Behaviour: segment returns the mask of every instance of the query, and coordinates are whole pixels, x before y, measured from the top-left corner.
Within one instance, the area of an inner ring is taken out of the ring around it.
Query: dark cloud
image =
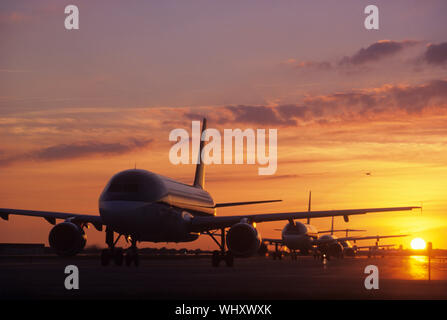
[[[274,106],[228,106],[224,109],[232,115],[232,119],[228,120],[228,115],[223,116],[226,123],[238,123],[255,124],[261,126],[295,126],[313,122],[322,125],[343,121],[358,121],[379,118],[383,120],[394,119],[397,114],[419,114],[431,108],[447,110],[447,80],[435,80],[422,85],[410,86],[386,86],[369,90],[342,92],[324,96],[310,97],[304,100],[302,104],[293,104]],[[219,122],[218,117],[215,122]]]
[[[310,116],[311,111],[308,107],[304,106],[296,105],[281,105],[276,108],[281,116],[285,118],[294,118],[305,119]]]
[[[407,40],[401,41],[381,40],[374,43],[365,48],[362,48],[352,55],[343,57],[340,61],[332,63],[328,61],[298,61],[294,59],[290,59],[283,62],[280,64],[290,66],[297,69],[330,70],[345,66],[357,66],[364,65],[370,62],[375,62],[394,55],[406,48],[421,43],[420,41]],[[445,49],[434,48],[435,56],[444,54],[445,58]]]
[[[447,63],[447,42],[443,42],[445,43],[435,44],[431,44],[428,46],[424,56],[424,60],[428,63],[430,64],[439,65]]]
[[[112,143],[88,142],[84,142],[72,144],[62,144],[45,148],[34,152],[31,155],[33,159],[42,160],[57,160],[79,158],[91,155],[109,155],[125,153],[144,147],[150,144],[152,141],[151,139],[145,140],[132,139],[127,143]]]
[[[384,57],[391,56],[397,53],[407,47],[414,45],[418,43],[417,41],[398,41],[382,40],[373,44],[372,44],[366,48],[362,48],[352,56],[347,56],[342,59],[339,64],[342,65],[352,64],[353,65],[358,65],[376,61],[383,59]]]
[[[204,118],[207,118],[207,115],[204,113],[190,112],[186,112],[188,113],[184,113],[184,117],[185,117],[190,120],[195,121],[200,121]]]
[[[233,114],[234,118],[232,121],[244,123],[248,123],[262,125],[277,125],[281,126],[285,125],[290,126],[296,125],[296,121],[289,119],[281,117],[273,108],[265,106],[245,106],[242,105],[238,106],[230,106],[224,107]]]
[[[379,103],[386,98],[394,100],[395,107],[406,111],[409,113],[419,113],[428,108],[434,106],[442,108],[446,108],[447,90],[447,80],[434,80],[426,84],[418,86],[400,87],[391,87],[388,91],[388,96],[378,100]]]
[[[299,105],[290,104],[286,105],[280,105],[275,108],[282,117],[288,119],[293,119],[291,118],[299,119],[303,121],[310,120],[317,118],[322,117],[324,113],[322,106],[316,105],[311,106],[303,105]]]
[[[323,117],[336,117],[343,119],[366,118],[377,115],[386,115],[391,116],[395,112],[404,112],[408,114],[420,113],[427,109],[434,107],[439,108],[446,108],[447,90],[447,80],[434,80],[422,85],[410,86],[387,86],[367,91],[338,93],[322,97],[307,99],[306,104],[311,108],[315,106],[319,108],[322,113]]]
[[[9,165],[15,162],[31,160],[38,161],[46,161],[63,160],[81,158],[89,156],[102,155],[115,155],[127,153],[142,148],[146,147],[152,143],[152,139],[132,139],[125,143],[105,143],[90,141],[68,144],[61,144],[40,149],[24,154],[9,157],[0,159],[0,166],[4,166]]]

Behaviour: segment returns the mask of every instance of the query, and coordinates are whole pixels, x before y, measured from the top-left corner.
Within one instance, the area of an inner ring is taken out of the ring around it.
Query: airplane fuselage
[[[189,232],[188,227],[191,218],[196,215],[207,216],[215,216],[215,204],[210,194],[203,189],[184,184],[160,175],[142,169],[133,169],[120,172],[112,177],[105,187],[99,199],[99,210],[102,220],[115,231],[121,234],[130,235],[139,241],[164,242],[177,242],[192,241],[198,238],[198,234]]]
[[[312,249],[312,241],[318,237],[318,233],[316,228],[310,224],[306,224],[296,221],[295,220],[294,224],[289,223],[283,228],[282,233],[282,241],[289,249],[294,250],[299,250],[302,252],[307,252]]]

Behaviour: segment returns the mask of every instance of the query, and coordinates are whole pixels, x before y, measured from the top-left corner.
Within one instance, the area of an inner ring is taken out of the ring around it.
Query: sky
[[[379,9],[379,30],[366,30],[364,9],[370,1],[143,1],[7,1],[0,2],[0,207],[98,214],[98,196],[113,173],[136,166],[189,183],[193,181],[194,165],[174,165],[169,162],[169,132],[177,127],[191,131],[191,121],[207,117],[209,127],[219,129],[278,129],[278,169],[273,176],[258,176],[258,165],[211,165],[207,167],[206,188],[218,203],[277,198],[283,202],[219,210],[218,215],[306,210],[308,191],[312,189],[314,210],[413,205],[424,204],[421,211],[353,216],[347,225],[342,218],[335,218],[336,227],[367,228],[365,235],[411,233],[412,237],[383,241],[407,247],[413,237],[422,237],[436,248],[446,248],[447,172],[447,1],[373,1]],[[11,216],[9,221],[0,221],[0,242],[46,243],[51,225],[42,219]],[[79,7],[79,30],[66,30],[64,7],[73,3]],[[284,222],[258,224],[262,236],[276,237]],[[204,236],[194,243],[158,246],[198,248],[215,248],[212,241]],[[87,231],[88,245],[104,246],[104,235],[91,228]],[[330,226],[330,219],[315,219],[311,222],[323,230]]]

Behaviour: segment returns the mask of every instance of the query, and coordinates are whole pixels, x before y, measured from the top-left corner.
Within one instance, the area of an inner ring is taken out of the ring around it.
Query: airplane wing
[[[28,216],[41,217],[48,221],[49,223],[54,224],[56,223],[56,219],[69,219],[74,222],[85,223],[91,223],[98,231],[102,231],[102,225],[104,224],[100,216],[69,213],[43,211],[11,209],[0,208],[0,217],[5,220],[9,220],[9,215],[17,215]]]
[[[337,229],[335,230],[324,230],[316,232],[319,234],[322,233],[341,232],[364,232],[368,230],[352,229]]]
[[[295,212],[279,213],[255,214],[239,215],[235,216],[209,217],[196,216],[191,221],[190,230],[193,232],[201,232],[229,227],[239,222],[244,221],[251,223],[255,223],[286,220],[292,219],[317,218],[337,216],[344,216],[347,221],[348,216],[376,212],[405,211],[415,209],[421,207],[413,207],[401,207],[379,208],[358,209],[340,210]]]
[[[393,244],[387,244],[389,245],[385,245],[371,246],[357,246],[354,248],[359,249],[368,249],[381,248],[394,247],[397,245]]]
[[[376,235],[378,236],[373,236],[355,237],[351,237],[337,238],[338,241],[351,241],[364,240],[368,240],[375,239],[378,241],[381,239],[387,238],[406,237],[410,235],[394,235],[380,236]]]
[[[255,201],[241,202],[223,203],[217,203],[215,206],[215,208],[224,207],[237,206],[254,204],[267,203],[277,202],[281,202],[283,200],[263,200],[259,201]]]
[[[386,238],[405,237],[410,235],[389,235],[387,236],[374,236],[354,237],[347,237],[332,239],[317,239],[312,242],[315,245],[319,245],[333,242],[334,240],[338,242],[348,241],[367,240],[375,239],[378,241],[381,239]]]

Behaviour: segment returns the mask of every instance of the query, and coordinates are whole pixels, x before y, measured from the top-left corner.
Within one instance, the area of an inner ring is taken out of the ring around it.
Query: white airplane
[[[122,171],[114,175],[107,184],[99,198],[99,215],[12,209],[0,209],[0,217],[6,220],[12,215],[19,215],[41,217],[54,225],[49,234],[49,243],[58,255],[65,256],[75,255],[83,249],[86,243],[84,228],[90,223],[100,232],[105,226],[105,239],[108,249],[104,249],[101,254],[101,265],[108,265],[111,259],[118,265],[122,265],[124,259],[127,265],[133,264],[139,265],[137,242],[187,242],[196,240],[202,233],[211,237],[221,249],[213,253],[212,266],[218,266],[221,260],[225,260],[227,266],[233,266],[234,256],[251,256],[257,252],[261,244],[261,237],[256,227],[256,223],[283,220],[290,220],[289,224],[286,228],[294,235],[294,231],[302,242],[308,244],[314,235],[309,227],[299,223],[295,223],[294,219],[342,216],[347,220],[348,216],[368,213],[410,210],[417,208],[412,206],[398,207],[321,211],[307,212],[295,212],[240,215],[217,217],[215,208],[278,201],[273,200],[227,203],[215,203],[210,194],[204,190],[205,173],[203,163],[199,160],[192,185],[188,185],[145,170],[135,169]],[[122,235],[131,243],[124,256],[123,250],[115,246]],[[206,128],[206,119],[203,119],[202,139]],[[204,142],[201,138],[199,154],[203,148]],[[214,237],[219,229],[220,242]],[[56,224],[56,219],[63,219],[63,222]]]
[[[273,254],[273,259],[281,258],[281,253],[280,249],[283,245],[290,250],[292,259],[296,259],[296,250],[304,255],[308,255],[312,251],[316,255],[317,250],[322,257],[335,257],[340,258],[345,255],[353,257],[356,253],[356,247],[351,245],[350,241],[377,239],[376,246],[381,238],[385,238],[404,237],[409,235],[366,236],[360,237],[348,236],[348,232],[357,231],[363,231],[365,230],[348,229],[334,230],[334,216],[332,216],[331,230],[318,231],[316,227],[310,225],[310,218],[313,213],[311,210],[311,191],[309,195],[308,211],[309,215],[306,224],[297,221],[289,220],[288,224],[282,229],[281,239],[268,238],[264,238],[263,242],[275,245],[275,251]],[[339,238],[333,234],[334,232],[342,231],[346,232],[346,236]],[[348,216],[344,216],[345,223],[349,221]],[[319,237],[319,234],[331,232],[326,234]]]

